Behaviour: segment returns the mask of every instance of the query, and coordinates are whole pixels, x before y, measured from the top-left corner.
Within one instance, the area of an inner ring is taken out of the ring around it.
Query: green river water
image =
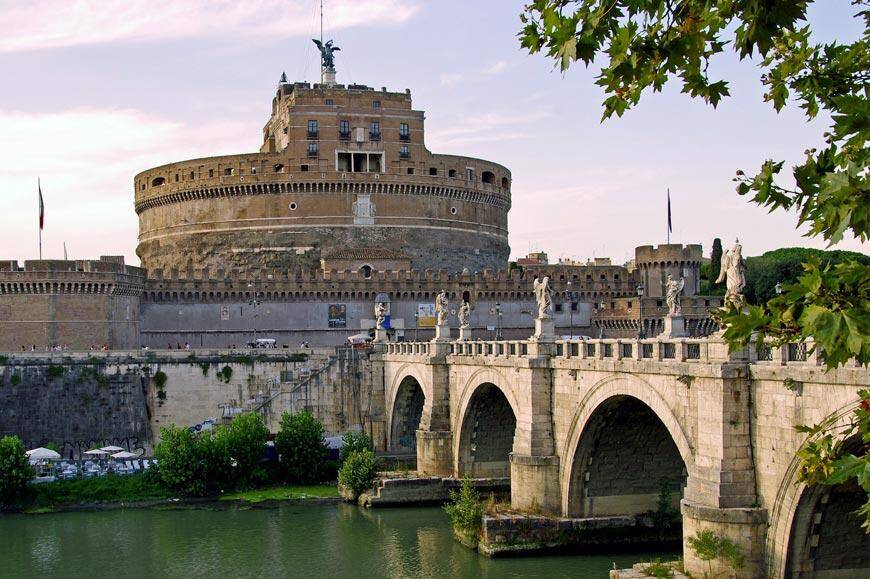
[[[621,567],[660,556],[670,558],[674,553],[591,554],[529,557],[491,560],[463,547],[452,538],[446,516],[440,508],[413,508],[368,510],[342,505],[287,505],[266,509],[190,510],[119,510],[91,512],[0,516],[0,577],[45,578],[152,578],[343,577],[356,578],[379,577],[533,577],[550,578],[605,577],[614,562]]]

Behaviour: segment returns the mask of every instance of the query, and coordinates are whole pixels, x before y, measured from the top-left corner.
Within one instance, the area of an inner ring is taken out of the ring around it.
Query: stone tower
[[[668,274],[677,279],[682,277],[686,280],[683,295],[688,296],[696,295],[700,289],[700,268],[702,257],[702,246],[698,244],[683,245],[679,244],[664,244],[656,247],[649,245],[636,247],[635,260],[639,278],[643,283],[646,289],[646,295],[650,297],[663,297],[666,293],[665,288]]]

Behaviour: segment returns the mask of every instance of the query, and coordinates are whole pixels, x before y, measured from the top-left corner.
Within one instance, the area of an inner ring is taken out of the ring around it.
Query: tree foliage
[[[762,70],[761,81],[765,87],[764,99],[779,111],[791,100],[801,107],[809,120],[823,113],[832,119],[823,148],[807,148],[804,162],[791,168],[796,187],[791,190],[777,181],[785,162],[767,159],[756,176],[737,171],[737,193],[770,210],[794,210],[809,236],[821,236],[831,244],[841,241],[846,233],[866,242],[870,223],[870,196],[867,140],[870,135],[870,51],[870,13],[868,0],[853,0],[855,16],[864,23],[864,34],[852,43],[814,43],[806,17],[809,0],[680,0],[535,0],[526,6],[522,18],[521,44],[532,53],[547,53],[563,71],[578,60],[589,66],[597,57],[603,63],[596,82],[605,92],[603,119],[619,116],[638,103],[644,92],[661,90],[673,77],[679,79],[683,92],[716,106],[728,93],[728,81],[710,77],[710,59],[730,49],[741,59],[755,57]],[[820,359],[832,367],[853,356],[865,363],[867,307],[851,308],[861,297],[862,284],[854,280],[870,278],[870,265],[857,263],[824,270],[814,267],[807,271],[815,288],[800,283],[788,293],[798,303],[776,300],[761,306],[746,320],[736,320],[743,314],[735,308],[721,317],[723,323],[734,326],[726,337],[734,348],[746,345],[754,335],[767,333],[794,340],[815,335]],[[850,335],[840,338],[818,336],[836,328]],[[791,305],[811,314],[796,317],[787,311]]]
[[[267,478],[267,473],[261,461],[264,455],[265,447],[269,433],[263,422],[262,417],[256,413],[246,413],[235,417],[229,424],[221,427],[218,431],[218,436],[226,444],[230,457],[236,463],[233,467],[233,475],[235,486],[248,487],[265,482]]]
[[[866,243],[870,224],[870,149],[866,146],[870,131],[870,0],[852,0],[855,18],[863,23],[863,33],[854,42],[815,43],[806,16],[809,0],[533,0],[522,13],[521,45],[531,53],[546,53],[562,71],[577,61],[602,63],[596,82],[605,92],[602,120],[621,115],[638,103],[644,93],[659,91],[675,77],[685,93],[715,106],[729,94],[728,81],[710,76],[710,59],[730,49],[742,60],[753,57],[760,67],[765,100],[778,112],[790,102],[800,107],[808,120],[821,115],[831,118],[822,146],[806,148],[803,161],[790,168],[794,188],[781,183],[785,162],[768,158],[754,175],[736,171],[737,193],[770,210],[795,211],[798,226],[807,228],[807,237],[821,237],[833,246],[848,234]],[[813,339],[813,350],[829,369],[855,359],[865,366],[870,360],[870,264],[855,259],[834,264],[811,257],[792,283],[783,284],[781,295],[743,309],[733,305],[717,317],[726,328],[724,336],[733,350],[769,338],[776,344]],[[804,465],[812,474],[804,479],[812,484],[835,484],[855,477],[862,485],[870,468],[868,453],[850,458],[842,453],[842,433],[832,433],[830,423],[806,428],[824,442],[807,441],[800,454]],[[863,394],[853,422],[862,434],[870,430],[870,413],[861,410],[870,403]],[[870,500],[862,512],[870,515]]]
[[[720,238],[715,238],[713,242],[710,261],[709,280],[713,284],[720,274],[721,266],[721,260],[723,253],[722,246]]]
[[[805,272],[803,264],[817,258],[824,265],[830,264],[834,265],[852,260],[857,261],[863,265],[870,265],[870,257],[858,253],[846,251],[828,251],[806,248],[783,248],[767,252],[761,255],[746,258],[746,286],[744,290],[747,302],[754,304],[763,305],[776,296],[775,287],[777,283],[788,285],[796,283],[798,279]]]
[[[346,489],[352,492],[352,496],[354,500],[362,494],[372,488],[377,478],[380,465],[379,461],[372,450],[365,448],[361,450],[355,450],[346,457],[338,473],[339,483]]]
[[[155,449],[155,456],[158,461],[160,478],[163,484],[170,489],[188,496],[206,496],[218,493],[230,484],[232,471],[230,455],[226,440],[209,432],[194,434],[189,429],[172,426],[161,428],[161,440]]]
[[[369,451],[373,450],[373,445],[371,440],[365,432],[358,433],[350,431],[344,434],[342,438],[342,446],[340,450],[340,460],[343,462],[355,452]]]
[[[328,452],[324,442],[324,430],[322,424],[307,411],[303,410],[296,414],[284,413],[281,420],[281,430],[276,436],[275,442],[282,468],[289,482],[300,484],[311,484],[320,481],[323,465]]]
[[[0,506],[11,506],[18,503],[26,497],[29,483],[35,474],[25,453],[25,448],[20,438],[16,436],[4,436],[0,441]]]

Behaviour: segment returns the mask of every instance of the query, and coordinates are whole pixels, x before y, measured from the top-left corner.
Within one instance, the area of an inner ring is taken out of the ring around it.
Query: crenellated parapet
[[[637,269],[639,278],[643,281],[646,289],[646,295],[650,297],[661,297],[666,295],[665,286],[669,274],[675,279],[684,278],[685,282],[684,295],[689,296],[694,295],[700,291],[700,268],[703,256],[702,246],[698,244],[663,244],[658,246],[638,246],[635,251],[635,265]]]

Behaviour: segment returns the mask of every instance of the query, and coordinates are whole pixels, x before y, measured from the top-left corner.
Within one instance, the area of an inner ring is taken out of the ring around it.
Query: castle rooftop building
[[[509,255],[507,217],[511,202],[511,174],[503,165],[475,158],[431,153],[424,143],[424,112],[413,109],[410,91],[396,92],[360,85],[281,83],[276,89],[260,152],[180,161],[147,170],[135,176],[135,206],[139,219],[139,243],[136,251],[146,269],[185,269],[189,263],[216,268],[315,268],[334,251],[347,248],[376,250],[387,248],[394,252],[393,261],[408,260],[412,268],[452,271],[506,268]]]

